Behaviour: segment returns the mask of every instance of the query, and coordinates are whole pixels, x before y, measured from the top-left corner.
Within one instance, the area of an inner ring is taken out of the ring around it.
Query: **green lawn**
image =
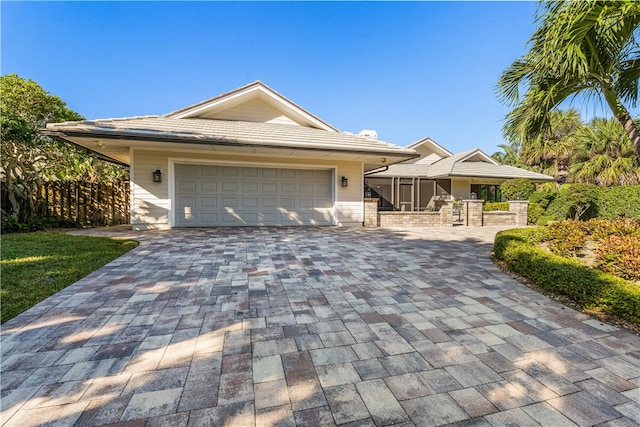
[[[58,232],[35,232],[2,235],[0,239],[1,266],[0,310],[2,323],[12,318],[51,295],[71,284],[138,245],[136,241],[120,240],[99,237],[73,236]]]

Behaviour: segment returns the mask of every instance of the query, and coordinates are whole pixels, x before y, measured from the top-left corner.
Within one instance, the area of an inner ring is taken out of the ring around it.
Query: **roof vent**
[[[376,140],[378,139],[378,135],[376,131],[375,130],[371,130],[365,129],[361,131],[360,131],[358,135],[362,137],[364,137],[368,139]]]

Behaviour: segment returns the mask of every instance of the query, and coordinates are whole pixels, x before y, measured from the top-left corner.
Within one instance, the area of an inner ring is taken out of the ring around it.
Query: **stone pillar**
[[[464,213],[463,211],[464,219],[464,224],[467,226],[483,226],[483,207],[484,201],[480,199],[467,199],[469,200],[463,200]]]
[[[363,222],[364,227],[379,227],[378,208],[378,198],[365,198],[364,201],[364,224]]]
[[[516,226],[523,226],[521,227],[527,226],[528,222],[528,200],[517,200],[513,201],[509,201],[509,212],[512,212],[516,214],[515,223]]]
[[[440,216],[440,226],[453,226],[453,200],[445,200],[441,201],[441,205],[439,210]]]

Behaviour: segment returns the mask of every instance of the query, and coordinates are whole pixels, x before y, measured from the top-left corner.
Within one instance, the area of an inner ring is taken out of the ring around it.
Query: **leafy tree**
[[[45,180],[84,180],[91,181],[121,179],[126,177],[127,172],[125,168],[104,162],[90,155],[81,148],[43,136],[39,131],[50,122],[82,120],[82,116],[66,107],[65,103],[58,97],[50,94],[34,81],[22,78],[15,74],[0,76],[0,124],[2,140],[0,166],[0,178],[5,184],[10,206],[3,206],[3,216],[9,213],[15,222],[30,223],[42,210],[40,195]]]
[[[614,119],[595,118],[588,126],[584,126],[576,132],[576,145],[570,169],[570,178],[571,182],[594,183],[600,186],[625,185],[635,185],[640,184],[640,162],[635,155],[632,145],[624,130],[618,121]]]
[[[550,114],[550,124],[543,132],[533,137],[523,139],[521,155],[523,162],[527,165],[540,172],[556,177],[566,176],[568,164],[575,143],[574,136],[576,131],[580,128],[582,124],[579,113],[573,109],[565,111],[552,111]]]
[[[508,200],[515,200],[519,198],[523,200],[527,199],[534,193],[536,189],[534,184],[530,180],[523,178],[516,178],[518,179],[509,180],[500,185],[500,190],[503,196]]]
[[[640,2],[631,0],[617,1],[566,1],[547,1],[541,4],[537,18],[539,26],[530,40],[531,47],[528,53],[515,61],[503,72],[498,84],[498,90],[503,100],[514,108],[507,116],[504,130],[506,136],[533,137],[542,135],[551,125],[550,112],[566,99],[581,94],[603,98],[631,140],[636,154],[640,159],[640,133],[624,104],[635,106],[638,98],[638,80],[640,76],[640,47],[638,43],[638,27],[640,23]],[[526,90],[521,97],[521,88]]]
[[[517,167],[523,167],[525,166],[520,157],[521,148],[519,142],[511,142],[507,144],[501,144],[497,146],[503,151],[499,151],[492,154],[491,157],[496,160],[500,163],[506,165]]]

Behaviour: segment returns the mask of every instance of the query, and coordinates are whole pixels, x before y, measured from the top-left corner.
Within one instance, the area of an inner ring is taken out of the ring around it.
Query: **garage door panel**
[[[259,183],[254,181],[255,182],[243,182],[241,186],[244,193],[257,193],[258,189]]]
[[[203,225],[209,225],[213,226],[217,225],[219,219],[219,215],[216,213],[204,213],[200,215]]]
[[[295,193],[296,189],[296,184],[293,182],[281,182],[280,185],[280,190],[281,194],[290,194]]]
[[[180,181],[177,186],[177,190],[181,192],[195,192],[197,188],[197,181],[194,179],[190,179],[186,178],[186,179]]]
[[[218,174],[218,170],[220,169],[216,166],[208,165],[201,165],[199,168],[199,176],[216,177]]]
[[[279,177],[283,179],[295,179],[296,177],[296,170],[292,169],[279,169],[280,172]]]
[[[218,198],[216,197],[206,197],[204,196],[200,198],[200,205],[204,208],[217,208],[218,204]]]
[[[214,192],[212,193],[214,193],[218,191],[218,181],[204,180],[201,183],[200,188],[201,192],[208,193]]]
[[[258,207],[258,199],[254,197],[245,197],[241,199],[241,204],[244,209],[257,209]]]
[[[313,170],[218,166],[210,165],[179,165],[175,167],[176,176],[175,189],[176,210],[175,215],[176,226],[240,226],[263,225],[331,225],[333,221],[333,172],[328,170]]]

